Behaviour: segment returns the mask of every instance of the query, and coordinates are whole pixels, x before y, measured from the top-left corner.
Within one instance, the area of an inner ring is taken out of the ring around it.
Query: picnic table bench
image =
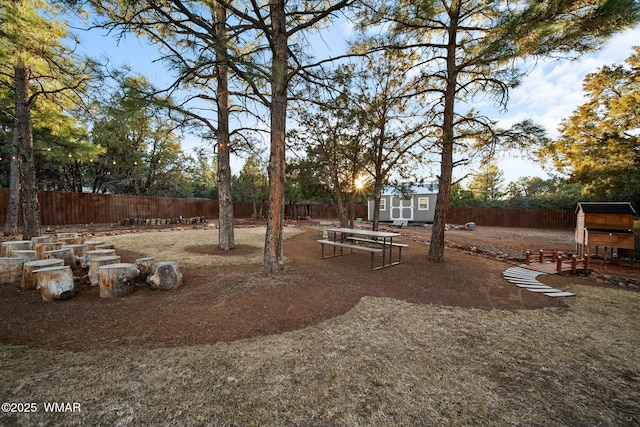
[[[331,233],[333,239],[318,240],[322,247],[322,259],[351,254],[356,250],[371,253],[371,270],[375,270],[388,267],[401,263],[401,252],[403,247],[408,247],[408,245],[399,243],[393,243],[393,238],[401,235],[398,233],[384,232],[346,228],[334,228],[327,229],[327,233]],[[375,254],[382,252],[382,265],[375,267],[374,258]],[[325,256],[324,245],[333,246],[333,254]],[[392,255],[394,247],[399,249],[399,256],[397,262],[393,262],[393,257]],[[364,245],[359,245],[360,242],[373,243],[382,247],[372,247]],[[349,240],[357,244],[349,243]],[[348,253],[343,249],[349,249]],[[388,253],[388,263],[387,260],[387,251]]]
[[[351,244],[328,240],[318,240],[316,241],[322,245],[322,251],[321,258],[324,259],[337,256],[345,255],[353,253],[353,250],[358,250],[367,252],[371,253],[371,269],[374,270],[374,255],[383,251],[379,248],[371,248],[369,247]],[[327,256],[324,255],[324,246],[326,245],[333,246],[333,255]],[[345,253],[343,249],[350,249],[350,251]],[[336,248],[340,248],[339,254]]]
[[[356,246],[360,242],[383,245],[384,246],[391,246],[395,247],[399,249],[399,258],[398,262],[402,262],[401,261],[402,248],[406,248],[410,245],[407,244],[390,242],[386,242],[382,240],[375,239],[363,238],[354,236],[350,236],[345,238],[356,242]]]

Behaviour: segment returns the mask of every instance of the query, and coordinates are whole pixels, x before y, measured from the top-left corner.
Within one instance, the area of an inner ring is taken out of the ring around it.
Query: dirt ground
[[[37,291],[24,291],[15,285],[0,285],[0,343],[77,351],[123,347],[159,348],[223,342],[299,329],[348,312],[365,296],[387,297],[414,303],[485,309],[523,310],[565,306],[564,299],[547,297],[520,289],[503,279],[501,273],[529,248],[572,249],[573,232],[478,227],[474,232],[453,230],[447,232],[448,247],[444,263],[427,262],[429,227],[411,227],[401,230],[403,237],[397,241],[410,245],[403,252],[401,265],[377,271],[369,271],[369,255],[364,253],[322,260],[319,245],[314,241],[322,235],[321,227],[297,224],[305,231],[285,241],[284,251],[288,261],[284,274],[271,278],[265,277],[260,266],[184,269],[183,287],[170,291],[154,291],[140,283],[133,294],[120,298],[100,299],[98,289],[77,281],[75,296],[68,300],[44,304]],[[586,283],[595,286],[610,286],[585,277],[555,276],[544,279],[557,288],[569,283]],[[615,273],[640,278],[640,269],[626,267]],[[123,262],[132,262],[141,255],[117,250]],[[215,253],[217,248],[193,247],[193,251]],[[255,251],[249,247],[238,247],[235,251]],[[504,256],[505,260],[496,260],[495,255]]]

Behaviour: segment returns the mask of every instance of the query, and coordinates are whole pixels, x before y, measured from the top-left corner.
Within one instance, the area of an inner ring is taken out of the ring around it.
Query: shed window
[[[385,211],[386,209],[386,198],[381,198],[380,201],[380,206],[379,210],[381,211]]]
[[[421,210],[429,210],[429,198],[427,197],[419,197],[418,200],[418,209]]]

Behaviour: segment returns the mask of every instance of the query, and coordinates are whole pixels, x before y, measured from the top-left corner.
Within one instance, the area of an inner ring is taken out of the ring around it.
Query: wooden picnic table
[[[322,259],[343,255],[351,254],[355,250],[365,251],[371,253],[371,270],[376,270],[399,264],[401,261],[402,248],[407,247],[409,245],[398,243],[394,243],[392,238],[401,236],[401,233],[376,231],[348,228],[330,228],[326,231],[330,235],[328,240],[317,240],[322,246]],[[374,267],[374,254],[382,252],[382,265]],[[333,247],[333,254],[325,256],[324,251],[325,244]],[[393,248],[398,248],[398,260],[393,262]],[[375,247],[361,245],[358,243],[367,243],[374,244]],[[349,252],[345,252],[344,249],[349,249]]]

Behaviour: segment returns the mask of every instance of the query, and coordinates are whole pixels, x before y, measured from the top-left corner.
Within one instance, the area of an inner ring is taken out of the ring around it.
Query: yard
[[[36,413],[0,413],[0,425],[546,425],[638,425],[640,414],[640,292],[576,276],[543,276],[540,281],[577,294],[575,298],[555,299],[521,290],[500,276],[511,264],[481,255],[482,251],[517,256],[529,248],[572,249],[572,233],[478,227],[475,232],[449,231],[446,238],[461,249],[448,249],[444,264],[426,262],[428,231],[412,227],[403,231],[403,241],[409,244],[400,266],[369,272],[366,253],[322,260],[316,238],[323,233],[320,226],[287,227],[285,250],[288,262],[284,275],[269,280],[260,273],[264,228],[250,225],[237,229],[237,250],[222,254],[214,247],[218,231],[197,227],[171,232],[106,235],[126,262],[148,254],[163,260],[179,258],[185,285],[173,291],[153,291],[142,285],[130,296],[100,300],[97,289],[82,285],[73,299],[45,304],[35,291],[21,292],[12,285],[0,286],[0,393],[3,402],[35,403]],[[79,403],[80,412],[45,413],[46,402]],[[628,269],[623,273],[638,276],[637,269]]]

